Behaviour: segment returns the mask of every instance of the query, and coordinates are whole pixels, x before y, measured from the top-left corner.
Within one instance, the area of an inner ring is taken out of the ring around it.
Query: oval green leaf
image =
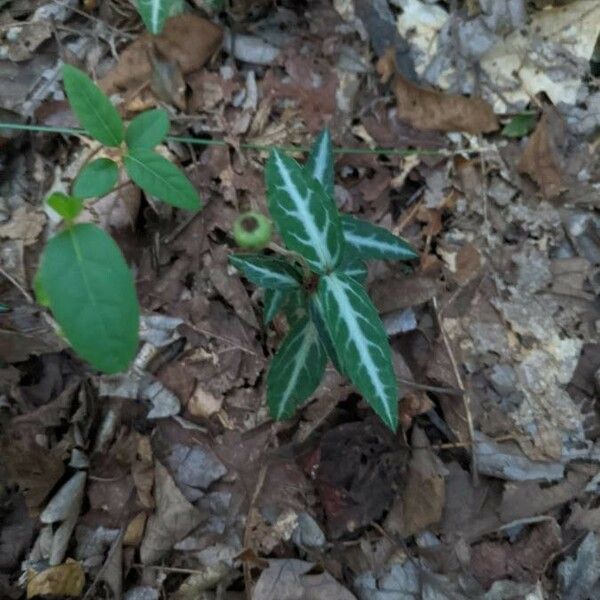
[[[84,199],[103,196],[112,190],[118,179],[119,167],[113,160],[106,158],[99,158],[88,163],[81,171],[74,182],[73,187],[73,192],[74,196]]]
[[[139,308],[132,276],[124,258],[115,242],[103,230],[92,224],[77,224],[58,234],[49,241],[42,256],[37,278],[36,288],[43,291],[43,297],[48,303],[55,318],[75,352],[97,369],[107,373],[114,373],[125,370],[135,356],[138,344]]]
[[[93,137],[105,145],[115,147],[120,145],[124,137],[124,125],[118,112],[107,97],[84,72],[70,65],[64,65],[62,70],[65,90],[71,108],[84,129]]]
[[[129,148],[143,148],[152,149],[164,140],[169,130],[170,126],[168,114],[164,109],[154,109],[142,113],[133,119],[127,128],[125,134],[125,140]]]
[[[70,221],[76,218],[82,210],[83,202],[80,198],[72,197],[59,192],[55,192],[49,196],[46,202],[50,207],[64,219]]]
[[[166,159],[151,150],[143,148],[132,149],[124,158],[125,169],[134,183],[135,183],[147,193],[165,202],[177,207],[189,210],[197,210],[201,208],[201,202],[197,191],[182,171]]]

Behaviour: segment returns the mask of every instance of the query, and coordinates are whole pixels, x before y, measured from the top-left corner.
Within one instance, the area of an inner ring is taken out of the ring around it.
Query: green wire
[[[407,149],[373,148],[357,148],[342,147],[333,149],[335,154],[367,154],[396,156],[427,155],[434,156],[447,154],[449,150],[441,149]],[[83,129],[76,128],[58,127],[9,123],[0,123],[0,130],[17,130],[34,132],[53,133],[77,136],[86,134]],[[166,136],[169,141],[205,146],[212,146],[229,147],[228,143],[223,140],[213,140],[182,136]],[[303,146],[275,146],[247,143],[243,143],[239,145],[244,150],[269,151],[274,148],[287,152],[309,152],[311,148]]]

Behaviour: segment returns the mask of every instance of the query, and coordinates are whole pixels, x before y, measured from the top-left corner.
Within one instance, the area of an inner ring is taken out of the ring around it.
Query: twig
[[[450,387],[445,387],[423,384],[407,379],[396,377],[399,382],[409,387],[426,391],[430,391],[436,393],[441,393],[450,395],[461,396],[465,393],[464,390],[462,390]]]
[[[433,306],[436,316],[446,351],[450,360],[458,386],[463,391],[462,399],[471,446],[471,472],[474,485],[478,484],[478,474],[477,461],[474,443],[475,438],[473,421],[470,406],[470,396],[466,391],[457,363],[444,326],[441,313],[438,304],[437,298],[435,295],[432,300]]]
[[[25,297],[28,302],[32,304],[34,303],[34,299],[16,279],[1,267],[0,268],[0,274],[6,278],[10,283],[18,289],[21,294]]]
[[[248,509],[244,531],[243,540],[244,549],[248,547],[250,532],[250,523],[252,512],[265,481],[267,469],[267,465],[263,465],[260,470],[255,488]],[[243,571],[245,587],[245,594],[248,600],[251,600],[252,594],[252,579],[249,566],[247,561],[243,561]]]

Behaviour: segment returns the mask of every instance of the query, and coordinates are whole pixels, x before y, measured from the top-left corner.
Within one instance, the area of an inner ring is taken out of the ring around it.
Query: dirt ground
[[[146,34],[133,2],[126,0],[0,1],[0,599],[65,598],[147,600],[417,600],[600,599],[600,416],[600,305],[600,136],[600,4],[595,0],[451,0],[250,0],[173,2],[188,13],[172,17],[158,38]],[[323,383],[291,421],[273,422],[265,404],[265,374],[271,356],[288,329],[283,317],[263,326],[261,293],[228,265],[232,222],[243,209],[266,211],[263,171],[269,147],[307,147],[324,125],[330,128],[336,150],[336,202],[342,211],[358,215],[407,238],[420,251],[418,262],[369,264],[368,287],[389,335],[397,377],[402,387],[401,427],[395,436],[381,424],[353,387],[329,366]],[[128,183],[85,209],[83,219],[98,223],[116,239],[133,270],[143,313],[139,354],[129,373],[102,376],[75,357],[33,297],[32,282],[43,244],[61,225],[44,201],[50,191],[65,191],[97,144],[82,135],[6,128],[6,124],[69,128],[78,126],[64,98],[59,74],[64,61],[94,76],[127,119],[157,105],[169,110],[173,134],[195,140],[165,142],[159,151],[184,168],[204,200],[204,209],[193,216],[154,201]]]

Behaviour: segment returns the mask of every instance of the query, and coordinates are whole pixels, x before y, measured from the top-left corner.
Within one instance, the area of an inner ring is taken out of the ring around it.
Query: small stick
[[[18,281],[1,267],[0,268],[0,274],[4,276],[12,285],[16,287],[19,291],[26,299],[29,303],[33,304],[34,302],[33,298]]]
[[[466,390],[453,352],[444,326],[436,295],[434,296],[432,302],[446,351],[451,362],[453,370],[458,386],[463,393],[462,398],[463,405],[466,417],[467,426],[471,445],[471,472],[474,485],[478,485],[478,476],[477,461],[474,443],[474,428],[472,416],[470,408],[470,397]]]

